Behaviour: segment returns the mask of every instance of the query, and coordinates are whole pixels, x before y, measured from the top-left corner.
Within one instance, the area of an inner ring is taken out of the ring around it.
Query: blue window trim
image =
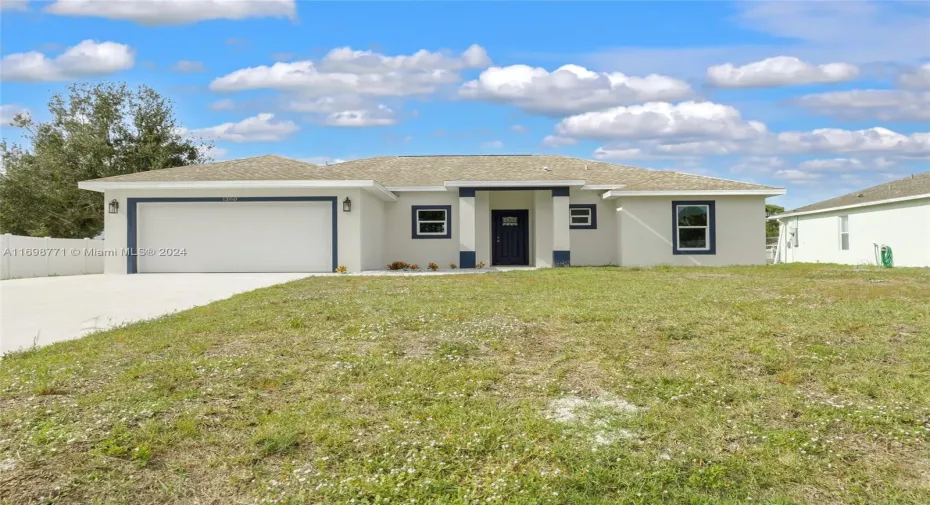
[[[569,219],[570,229],[597,229],[597,204],[569,204]],[[575,225],[571,224],[571,209],[590,209],[591,220],[589,225]]]
[[[450,239],[452,231],[451,215],[452,215],[451,205],[413,205],[411,208],[411,234],[412,239]],[[417,212],[420,210],[446,210],[446,233],[443,235],[419,235],[417,224]]]
[[[706,201],[672,201],[672,236],[673,254],[678,255],[716,255],[716,249],[715,201],[710,200]],[[691,249],[679,250],[678,243],[678,233],[677,206],[682,205],[708,205],[709,245],[709,250],[693,250]]]
[[[292,202],[315,201],[331,203],[332,231],[332,270],[335,271],[338,267],[337,196],[307,196],[305,197],[197,197],[157,198],[127,198],[127,248],[129,253],[127,257],[127,274],[135,274],[138,270],[136,250],[138,240],[137,233],[137,203],[218,202],[232,205],[242,202]]]

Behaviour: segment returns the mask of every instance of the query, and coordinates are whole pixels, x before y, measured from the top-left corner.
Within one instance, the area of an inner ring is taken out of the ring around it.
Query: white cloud
[[[494,150],[501,149],[505,146],[501,140],[493,140],[491,141],[487,141],[482,143],[480,148],[487,150]]]
[[[707,83],[715,87],[733,88],[773,87],[817,83],[831,83],[848,81],[858,76],[859,72],[858,67],[845,63],[831,63],[814,66],[795,57],[779,56],[737,67],[729,63],[722,65],[712,66],[707,69]]]
[[[291,111],[317,114],[329,114],[341,111],[366,108],[366,104],[364,99],[357,95],[348,95],[343,94],[339,95],[320,97],[305,97],[297,96],[289,99],[284,103],[284,108]]]
[[[652,157],[639,148],[622,148],[614,149],[607,147],[598,147],[594,152],[594,157],[597,159],[640,159]]]
[[[349,48],[334,49],[318,63],[308,60],[289,62],[278,62],[270,66],[265,65],[241,69],[216,79],[209,85],[212,91],[226,92],[256,89],[276,89],[298,91],[307,96],[325,96],[337,94],[359,94],[377,96],[407,96],[434,93],[439,86],[457,83],[460,79],[458,70],[482,63],[481,55],[487,56],[481,46],[472,46],[456,58],[443,52],[419,51],[413,55],[390,57],[368,51],[354,51]]]
[[[913,89],[926,89],[930,90],[930,63],[927,63],[921,66],[901,73],[898,78],[898,83],[901,87]]]
[[[809,171],[838,171],[861,170],[868,167],[860,160],[853,158],[834,158],[832,159],[815,159],[803,161],[798,165],[798,169]]]
[[[794,169],[777,170],[773,175],[774,178],[787,181],[787,182],[795,184],[812,184],[818,182],[821,176],[820,174],[812,173]]]
[[[10,54],[0,59],[0,79],[7,81],[35,82],[42,81],[57,81],[70,80],[88,76],[104,75],[130,69],[134,64],[135,52],[127,45],[111,42],[98,43],[92,40],[85,40],[66,50],[59,56],[51,58],[37,51]]]
[[[564,118],[556,127],[558,136],[603,139],[644,139],[675,138],[684,139],[705,137],[727,139],[746,139],[758,137],[766,133],[766,126],[760,122],[744,120],[734,107],[709,102],[688,102],[674,104],[663,102],[654,102],[627,107],[618,107]]]
[[[620,73],[594,72],[577,65],[565,65],[551,72],[543,68],[524,65],[514,65],[506,67],[492,67],[482,72],[477,79],[467,82],[460,88],[459,95],[465,98],[508,103],[532,112],[556,115],[572,114],[639,102],[676,100],[692,95],[692,90],[686,82],[665,76],[654,74],[643,77],[633,77]]]
[[[204,64],[200,61],[184,60],[179,60],[172,68],[173,71],[181,73],[197,73],[206,71]]]
[[[214,146],[201,146],[199,149],[202,154],[206,156],[210,157],[214,159],[214,161],[219,161],[225,158],[229,153],[228,149],[220,147]]]
[[[211,127],[192,130],[190,134],[210,139],[221,140],[235,142],[275,142],[284,140],[291,134],[299,130],[299,126],[290,120],[276,121],[273,113],[261,113],[236,123],[230,122]]]
[[[210,103],[209,106],[210,109],[216,111],[225,111],[232,110],[235,106],[235,102],[230,99],[221,99]]]
[[[135,21],[147,25],[170,25],[185,24],[214,19],[238,20],[255,17],[296,17],[296,2],[292,0],[136,0],[111,1],[89,0],[59,0],[46,7],[45,11],[54,14],[66,16],[84,16]]]
[[[856,120],[869,118],[884,121],[930,121],[930,91],[923,92],[900,90],[852,90],[805,95],[794,102],[816,113],[841,119]]]
[[[28,5],[30,0],[0,0],[0,11],[28,11]]]
[[[854,131],[832,128],[817,129],[809,132],[785,132],[777,134],[777,146],[782,152],[805,153],[825,152],[836,153],[885,153],[921,155],[930,154],[930,133],[914,133],[909,135],[897,133],[885,128],[876,127],[867,129]]]
[[[782,158],[775,156],[748,156],[742,158],[730,168],[731,173],[765,174],[781,169],[786,165],[786,161]]]
[[[529,132],[529,131],[525,126],[518,124],[514,124],[509,127],[509,131],[520,134],[525,134]]]
[[[27,115],[31,113],[29,109],[15,104],[6,104],[4,105],[0,105],[0,127],[9,127],[15,115],[23,113]]]
[[[340,127],[363,127],[388,126],[396,124],[397,118],[393,110],[383,105],[379,105],[375,108],[371,109],[350,110],[335,112],[328,114],[321,122],[326,125]]]
[[[541,143],[543,147],[552,148],[559,148],[576,145],[578,142],[576,139],[572,138],[554,135],[547,135],[542,141]]]

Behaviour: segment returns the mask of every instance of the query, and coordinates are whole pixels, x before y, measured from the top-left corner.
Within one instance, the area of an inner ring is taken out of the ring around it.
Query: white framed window
[[[839,216],[839,245],[841,250],[849,250],[849,231],[848,214],[843,216]]]
[[[597,229],[597,216],[595,204],[572,204],[569,206],[570,220],[570,229]]]
[[[673,208],[673,254],[715,254],[714,207],[714,201],[676,201],[671,203]]]
[[[426,205],[422,206],[412,206],[412,238],[418,239],[433,238],[451,238],[451,206],[447,205],[443,205],[429,206]]]

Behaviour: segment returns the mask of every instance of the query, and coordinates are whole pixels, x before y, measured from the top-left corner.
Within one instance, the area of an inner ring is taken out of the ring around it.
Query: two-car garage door
[[[136,211],[137,273],[168,272],[331,272],[333,268],[333,205],[324,201],[215,201],[195,202],[174,201],[170,202],[139,202]]]

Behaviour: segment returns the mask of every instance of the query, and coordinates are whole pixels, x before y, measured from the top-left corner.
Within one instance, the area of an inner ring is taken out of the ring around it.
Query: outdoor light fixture
[[[108,206],[109,210],[109,213],[114,214],[118,213],[119,203],[116,199],[112,199]]]
[[[347,197],[343,202],[343,211],[346,212],[350,212],[351,210],[351,200]]]

